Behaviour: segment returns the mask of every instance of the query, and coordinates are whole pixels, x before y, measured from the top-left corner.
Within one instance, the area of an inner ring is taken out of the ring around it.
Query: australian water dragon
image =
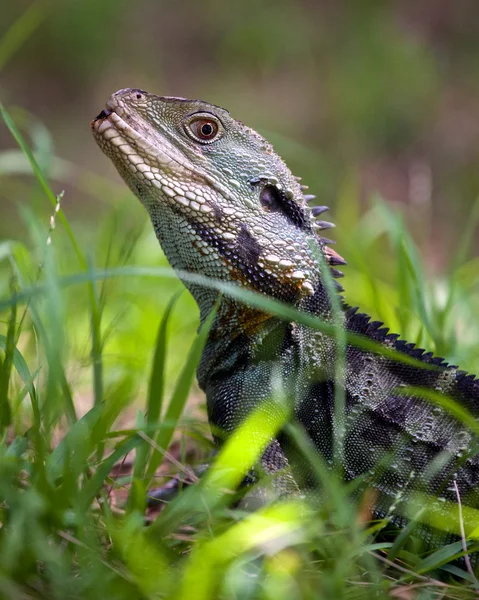
[[[111,159],[124,180],[147,209],[162,248],[173,268],[242,286],[290,304],[327,322],[333,321],[333,309],[323,272],[328,267],[333,277],[342,275],[335,268],[345,262],[320,234],[332,224],[317,219],[327,207],[309,207],[310,197],[267,141],[219,107],[202,101],[154,95],[138,89],[125,89],[113,94],[91,126],[101,150]],[[344,380],[345,409],[342,469],[348,481],[361,477],[376,490],[375,515],[392,515],[397,524],[403,521],[401,507],[413,492],[422,492],[445,503],[461,501],[479,508],[479,461],[476,435],[440,407],[412,394],[401,393],[401,387],[427,388],[455,399],[477,419],[479,415],[479,381],[391,334],[385,327],[346,305],[340,297],[342,323],[347,332],[359,334],[417,360],[424,368],[350,345],[346,348]],[[335,437],[338,433],[334,406],[336,374],[334,339],[304,325],[286,322],[224,296],[198,370],[199,385],[206,392],[209,420],[216,430],[232,432],[251,410],[272,394],[273,375],[280,373],[294,401],[295,415],[322,456],[331,463]],[[269,446],[262,460],[269,473],[293,464],[294,486],[304,489],[315,486],[315,478],[305,460],[297,457],[286,435],[280,434]],[[186,280],[185,284],[197,301],[203,322],[217,298],[217,291]]]

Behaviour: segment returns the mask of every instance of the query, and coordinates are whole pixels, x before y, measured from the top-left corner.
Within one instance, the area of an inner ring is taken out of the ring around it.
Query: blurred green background
[[[321,203],[334,205],[339,186],[353,173],[364,198],[377,191],[389,201],[433,204],[435,239],[434,253],[440,263],[447,255],[447,243],[453,242],[479,189],[479,5],[474,0],[368,1],[343,2],[278,0],[227,2],[215,0],[174,2],[158,0],[96,0],[35,2],[3,0],[0,28],[0,40],[23,13],[33,30],[17,50],[12,43],[1,58],[1,95],[3,103],[17,105],[36,115],[52,134],[55,154],[75,164],[80,178],[84,169],[114,180],[117,174],[92,143],[87,122],[100,111],[109,94],[123,87],[140,87],[160,94],[202,98],[227,108],[235,116],[270,137],[291,167],[319,195]],[[63,204],[69,215],[87,223],[95,220],[115,199],[92,197],[85,188],[72,190],[65,183],[76,184],[71,180],[55,184],[68,190]],[[3,183],[0,232],[11,231],[24,190],[14,193]],[[12,142],[1,130],[0,149],[11,148]]]
[[[364,226],[374,240],[354,257],[361,215],[365,214],[371,198],[379,194],[404,214],[430,278],[446,269],[453,250],[459,246],[479,188],[479,5],[476,0],[368,1],[341,2],[294,0],[173,2],[147,0],[3,1],[0,26],[0,98],[32,145],[55,193],[66,191],[61,204],[79,242],[97,267],[129,263],[145,265],[166,264],[141,206],[132,197],[91,137],[89,124],[112,92],[125,87],[138,87],[161,94],[201,98],[222,106],[270,139],[291,168],[318,196],[318,203],[331,206],[331,219],[338,224],[338,249],[348,260],[345,284],[348,300],[361,305],[407,335],[406,321],[396,314],[392,261],[386,242],[377,244],[371,229],[383,227],[373,214]],[[178,283],[143,280],[139,283],[111,280],[100,289],[106,300],[103,307],[104,358],[110,383],[125,387],[127,396],[136,396],[144,380],[159,317]],[[28,215],[33,213],[44,229],[39,239],[46,239],[52,210],[5,127],[0,128],[0,238],[18,240],[30,249],[37,244],[37,263],[41,263],[41,246],[35,240]],[[67,345],[72,354],[70,373],[74,389],[81,390],[89,372],[89,328],[84,289],[71,292],[64,310],[68,323]],[[184,294],[172,322],[176,351],[169,354],[172,372],[177,372],[198,322],[195,304]],[[53,235],[61,273],[78,272],[78,267],[60,228]],[[382,279],[378,293],[368,295],[361,285],[366,267]],[[415,329],[411,339],[441,346],[436,340],[421,339]],[[8,292],[8,278],[4,276],[0,291]],[[370,299],[382,299],[382,307]],[[450,353],[452,342],[443,346]]]

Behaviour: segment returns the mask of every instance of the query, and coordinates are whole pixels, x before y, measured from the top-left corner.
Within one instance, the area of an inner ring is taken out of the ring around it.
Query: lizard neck
[[[210,331],[198,370],[198,379],[200,386],[204,389],[207,381],[217,370],[224,370],[227,366],[241,363],[249,357],[251,348],[261,344],[262,340],[280,323],[279,319],[224,296],[221,301],[215,320]],[[218,298],[217,292],[203,288],[193,289],[190,288],[200,308],[200,323],[204,322],[215,302]]]
[[[230,370],[252,360],[253,355],[263,361],[277,361],[284,349],[291,346],[293,338],[297,338],[295,343],[309,336],[315,336],[318,332],[290,323],[227,297],[223,297],[216,318],[209,335],[198,370],[199,385],[204,389],[209,378],[219,371]],[[323,285],[319,283],[313,296],[299,298],[293,306],[302,311],[319,316],[323,320],[332,321],[332,310],[328,295]],[[218,296],[217,292],[200,287],[188,286],[199,306],[201,324],[205,320]],[[306,342],[304,350],[306,352],[308,346]]]

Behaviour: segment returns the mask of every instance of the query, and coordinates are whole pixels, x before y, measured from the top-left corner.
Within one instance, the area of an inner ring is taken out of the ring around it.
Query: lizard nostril
[[[133,97],[133,94],[136,99],[137,100],[142,100],[143,98],[147,93],[145,90],[134,88],[133,88],[129,90]]]
[[[142,100],[148,93],[144,90],[137,88],[123,88],[114,93],[113,96],[124,97],[131,100],[135,99],[138,100]]]

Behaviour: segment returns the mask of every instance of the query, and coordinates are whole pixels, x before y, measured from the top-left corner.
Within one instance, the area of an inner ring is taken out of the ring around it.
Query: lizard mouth
[[[91,128],[95,128],[97,121],[102,121],[110,116],[111,112],[111,111],[107,109],[103,109],[91,122]]]
[[[131,121],[131,115],[125,109],[117,97],[118,92],[112,95],[105,104],[105,107],[90,123],[91,128],[95,134],[100,134],[109,127],[104,123],[108,122],[111,125],[118,123],[118,118],[126,125],[125,121],[122,117]]]
[[[147,140],[147,136],[141,133],[141,128],[140,124],[132,121],[131,115],[125,114],[125,111],[118,105],[115,106],[110,98],[106,105],[108,107],[104,109],[91,121],[90,125],[95,137],[103,150],[109,146],[115,146],[119,148],[121,153],[127,155],[127,157],[136,153],[147,156],[152,153],[153,148],[148,148],[150,145]],[[128,144],[132,144],[131,153],[127,152],[128,148]],[[131,125],[126,122],[126,118],[131,121]],[[155,152],[158,153],[158,146]]]

